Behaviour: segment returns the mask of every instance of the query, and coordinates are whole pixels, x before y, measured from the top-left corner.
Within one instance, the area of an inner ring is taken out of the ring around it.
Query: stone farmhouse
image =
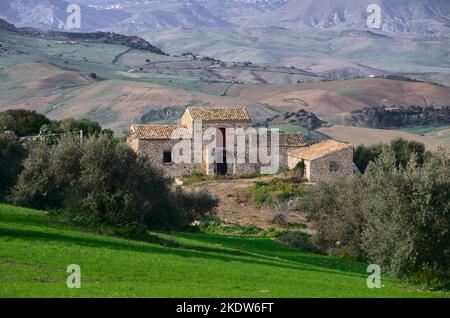
[[[251,150],[259,151],[263,144],[259,137],[256,143],[250,142],[248,136],[244,137],[246,145],[244,162],[238,160],[237,137],[233,136],[235,147],[234,153],[227,152],[227,145],[233,142],[227,134],[230,128],[247,130],[252,127],[252,121],[246,108],[188,107],[181,119],[180,124],[172,125],[149,125],[135,124],[131,126],[128,143],[138,154],[148,157],[154,166],[162,170],[166,176],[175,177],[195,173],[211,175],[221,175],[230,174],[241,175],[259,173],[266,162],[253,162],[249,159]],[[295,133],[279,133],[279,168],[294,168],[300,160],[305,160],[306,176],[312,180],[317,180],[335,171],[350,173],[348,167],[353,165],[353,148],[349,145],[335,142],[322,144],[320,151],[313,147],[306,147],[306,143],[302,135]],[[174,163],[175,147],[182,142],[188,142],[191,146],[199,135],[204,135],[206,130],[212,130],[216,132],[212,139],[215,144],[215,157],[210,155],[206,145],[211,144],[211,140],[201,140],[201,158],[195,159],[195,149],[191,148],[192,152],[185,155],[190,158],[182,163]],[[296,155],[299,151],[307,151],[311,154],[307,156],[302,154]],[[269,133],[266,143],[270,145],[271,137]],[[315,158],[311,153],[316,153],[319,157]],[[270,147],[266,151],[270,157]],[[328,155],[326,148],[330,147]],[[198,125],[201,121],[200,131]],[[217,160],[218,156],[222,160]]]

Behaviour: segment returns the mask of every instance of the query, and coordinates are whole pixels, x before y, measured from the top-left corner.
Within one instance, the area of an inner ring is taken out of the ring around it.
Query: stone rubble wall
[[[326,181],[330,179],[337,172],[330,172],[331,162],[336,162],[338,170],[337,173],[342,174],[350,175],[354,173],[353,164],[353,148],[348,148],[341,151],[333,153],[327,156],[311,161],[309,169],[309,178],[308,178],[311,182]]]

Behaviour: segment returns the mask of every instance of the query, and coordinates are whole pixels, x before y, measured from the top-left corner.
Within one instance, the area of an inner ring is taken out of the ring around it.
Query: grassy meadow
[[[448,297],[450,294],[419,291],[383,277],[381,289],[369,289],[366,285],[366,264],[349,260],[299,251],[269,239],[244,236],[210,235],[198,233],[148,233],[141,242],[101,235],[75,227],[56,223],[47,213],[0,204],[0,297],[297,297]],[[66,288],[66,269],[71,263],[81,266],[81,289]]]

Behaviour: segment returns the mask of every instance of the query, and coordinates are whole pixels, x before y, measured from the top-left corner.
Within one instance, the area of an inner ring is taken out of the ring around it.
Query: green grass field
[[[390,280],[382,280],[383,288],[372,290],[366,287],[366,264],[325,256],[301,252],[268,239],[263,238],[182,233],[171,234],[159,233],[149,233],[145,243],[105,236],[53,223],[47,213],[4,205],[0,206],[0,297],[448,297],[448,294],[441,293],[421,292]],[[66,267],[71,264],[78,264],[81,268],[81,289],[69,289],[66,285]]]

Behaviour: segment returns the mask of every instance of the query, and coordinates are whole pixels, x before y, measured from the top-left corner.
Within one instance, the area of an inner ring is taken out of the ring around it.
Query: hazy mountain
[[[368,12],[368,5],[377,4],[381,9],[381,31],[388,32],[403,32],[427,35],[441,35],[450,33],[450,1],[446,0],[290,0],[287,4],[276,10],[262,14],[245,22],[247,26],[279,26],[297,30],[305,30],[305,28],[313,28],[323,30],[338,30],[367,29],[367,19],[374,11]]]
[[[69,0],[17,0],[5,1],[0,2],[0,17],[21,26],[29,26],[64,30],[67,17],[66,9],[69,3],[79,3],[82,7],[82,31],[98,29],[129,33],[167,29],[177,27],[228,27],[234,25],[250,27],[259,26],[277,26],[299,31],[311,31],[311,28],[322,30],[367,30],[367,19],[372,13],[367,11],[369,5],[376,4],[381,8],[381,27],[378,31],[439,36],[450,34],[450,0],[444,0]]]
[[[66,22],[69,15],[67,8],[71,2],[60,0],[0,0],[0,18],[4,19],[19,26],[35,27],[43,29],[63,30],[67,29]],[[81,6],[82,18],[81,28],[77,31],[90,31],[109,26],[114,24],[130,16],[128,12],[97,9],[86,6]]]
[[[169,8],[150,6],[149,7],[145,6],[133,13],[132,16],[120,22],[113,27],[107,27],[103,29],[126,33],[132,33],[141,32],[149,30],[153,30],[168,29],[178,27],[230,27],[232,24],[214,15],[206,8],[196,3],[191,3]],[[135,7],[127,9],[131,12],[135,11]]]
[[[285,5],[290,0],[198,0],[196,1],[204,6],[204,7],[209,9],[213,14],[222,18],[232,23],[240,25],[249,19],[256,16],[260,15],[261,13],[273,11]]]

